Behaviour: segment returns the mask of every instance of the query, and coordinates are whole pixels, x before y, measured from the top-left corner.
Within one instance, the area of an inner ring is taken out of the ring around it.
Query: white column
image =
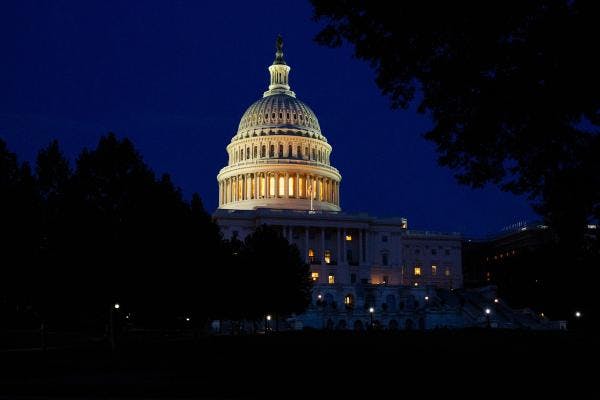
[[[363,250],[362,245],[362,229],[358,229],[358,252],[359,250],[358,259],[359,265],[362,264],[362,254]]]
[[[346,231],[344,227],[342,230],[342,260],[348,261],[346,258],[347,254],[346,249]]]
[[[305,228],[305,250],[304,248],[305,256],[305,260],[308,264],[309,260],[308,258],[309,240],[309,228],[307,225]]]
[[[279,173],[275,173],[274,175],[275,187],[274,194],[275,196],[273,197],[278,197],[279,195]]]
[[[295,198],[300,198],[299,191],[299,173],[296,173],[295,190]]]
[[[365,261],[368,265],[370,262],[370,253],[369,249],[370,241],[370,233],[368,229],[365,229],[365,249],[364,247],[365,255]],[[389,239],[391,243],[391,238],[389,238]]]
[[[270,178],[269,173],[265,173],[265,198],[269,198],[270,192]]]
[[[220,182],[218,183],[219,187],[219,197],[218,201],[219,207],[222,203],[222,183]]]
[[[340,232],[340,228],[339,227],[336,229],[337,237],[337,260],[338,265],[341,264],[341,240],[340,236],[341,236]]]
[[[325,254],[324,256],[325,250],[325,228],[321,228],[321,250],[320,259],[321,259],[323,264],[325,264]]]
[[[258,174],[256,173],[254,173],[254,189],[253,198],[256,199],[258,198],[259,192],[259,181]]]
[[[289,174],[287,171],[284,175],[284,197],[287,198],[289,197]]]

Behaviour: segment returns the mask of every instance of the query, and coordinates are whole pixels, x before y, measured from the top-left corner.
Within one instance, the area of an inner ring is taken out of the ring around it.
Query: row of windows
[[[266,112],[263,114],[254,114],[244,119],[242,126],[244,128],[252,125],[271,122],[272,123],[282,122],[285,116],[286,122],[298,123],[311,126],[316,122],[311,117],[300,114],[302,113],[297,114],[294,112],[290,113],[289,111],[281,112],[283,111],[277,111],[275,112]]]
[[[416,278],[422,276],[422,266],[415,266],[413,270],[413,274]],[[329,285],[335,284],[335,275],[332,271],[328,275],[328,279],[327,281]],[[313,282],[317,282],[319,279],[319,272],[313,271],[311,274],[311,278]],[[435,265],[431,265],[431,275],[436,276],[439,268]],[[384,284],[389,284],[390,282],[389,276],[383,275],[381,283]],[[444,274],[448,278],[451,274],[450,267],[445,267]],[[356,283],[356,274],[352,273],[351,276],[351,284]],[[367,283],[366,281],[362,283]]]
[[[422,267],[420,266],[415,266],[413,270],[413,276],[418,277],[422,276]],[[431,271],[431,276],[436,276],[438,272],[438,266],[432,264],[430,272]],[[451,272],[449,267],[446,267],[444,271],[444,275],[446,276],[450,276]]]
[[[270,145],[268,149],[268,158],[288,158],[305,159],[329,164],[329,151],[319,149],[306,147],[303,150],[302,146],[296,146],[296,151],[294,154],[294,148],[291,144],[287,146],[287,153],[284,153],[284,145],[280,144],[277,149],[275,145]],[[244,160],[267,157],[267,146],[263,144],[260,148],[260,157],[259,154],[259,146],[254,146],[252,150],[248,147],[234,151],[230,158],[231,162],[236,163]]]
[[[438,250],[436,249],[431,249],[431,255],[436,255],[438,254]],[[418,249],[418,248],[414,250],[414,254],[416,255],[421,254],[421,249]],[[450,249],[444,249],[444,255],[449,256],[450,254]]]

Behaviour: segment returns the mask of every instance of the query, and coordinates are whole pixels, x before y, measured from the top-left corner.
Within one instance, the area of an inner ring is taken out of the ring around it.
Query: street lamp
[[[575,317],[577,318],[581,318],[582,314],[580,311],[576,311],[575,313]]]
[[[498,297],[497,299],[496,297],[494,300],[494,303],[498,303],[499,301]]]
[[[269,321],[271,321],[272,317],[271,315],[266,315],[265,320],[265,333],[269,331],[270,327],[269,329]]]
[[[491,309],[490,308],[486,308],[485,310],[486,318],[486,324],[488,328],[491,327],[490,320]]]
[[[370,307],[369,310],[370,315],[370,319],[371,329],[375,328],[374,327],[373,315],[374,313],[374,307]]]
[[[429,300],[429,296],[425,296],[425,301],[428,301]]]
[[[116,340],[115,317],[115,313],[120,309],[120,305],[119,303],[115,303],[110,307],[109,318],[109,338],[111,346],[111,349],[114,351],[116,347]]]

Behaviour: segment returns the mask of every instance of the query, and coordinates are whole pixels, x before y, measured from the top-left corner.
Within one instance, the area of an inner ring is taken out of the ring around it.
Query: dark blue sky
[[[333,147],[332,163],[342,172],[341,199],[344,212],[365,212],[380,216],[406,216],[411,228],[483,234],[520,220],[536,218],[525,200],[492,188],[473,190],[456,184],[450,171],[437,166],[433,146],[420,137],[430,124],[427,118],[410,111],[393,111],[374,83],[374,72],[363,62],[353,59],[350,47],[329,50],[312,42],[321,25],[312,21],[309,2],[253,1],[206,2],[196,1],[3,1],[0,6],[0,135],[23,161],[33,159],[37,150],[56,137],[71,160],[83,146],[94,147],[100,136],[110,131],[132,138],[148,163],[158,173],[169,172],[186,194],[199,191],[209,211],[217,207],[217,172],[226,162],[226,148],[245,109],[262,95],[268,84],[268,67],[274,58],[276,34],[283,34],[285,57],[291,68],[291,89],[317,113],[323,133]]]

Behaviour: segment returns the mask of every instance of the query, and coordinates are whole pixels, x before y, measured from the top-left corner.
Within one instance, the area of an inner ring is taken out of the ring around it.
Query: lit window
[[[308,253],[309,262],[312,264],[315,262],[315,251],[311,248],[309,248]]]
[[[344,298],[344,304],[347,306],[351,306],[353,304],[353,300],[352,295],[346,295]]]
[[[417,276],[421,276],[421,268],[419,267],[415,267],[414,270],[414,275]]]
[[[446,268],[445,272],[445,276],[450,276],[450,268]]]
[[[312,272],[311,275],[312,281],[314,282],[318,281],[319,275],[319,273],[317,272]]]
[[[434,277],[437,273],[437,267],[436,265],[432,265],[431,268],[431,273]]]
[[[330,273],[328,276],[328,284],[333,285],[335,282],[335,277],[333,273]]]
[[[348,241],[352,241],[352,235],[349,234],[345,236],[345,240]]]
[[[331,250],[325,250],[324,255],[324,259],[326,264],[330,264],[331,262]]]

